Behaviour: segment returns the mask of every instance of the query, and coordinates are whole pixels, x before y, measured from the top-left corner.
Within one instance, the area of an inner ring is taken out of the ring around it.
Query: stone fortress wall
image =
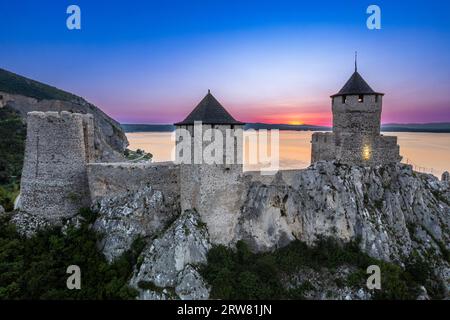
[[[76,214],[80,207],[88,207],[91,202],[88,184],[86,165],[92,159],[94,152],[93,145],[94,131],[93,116],[66,112],[29,112],[28,117],[28,126],[24,164],[21,182],[21,188],[20,209],[31,214],[44,215],[47,220],[52,221],[68,218]]]
[[[179,198],[179,168],[171,162],[147,163],[127,163],[91,163],[87,164],[87,171],[89,184],[90,196],[93,202],[101,198],[118,196],[127,192],[136,191],[144,186],[150,186],[166,195],[173,196]]]

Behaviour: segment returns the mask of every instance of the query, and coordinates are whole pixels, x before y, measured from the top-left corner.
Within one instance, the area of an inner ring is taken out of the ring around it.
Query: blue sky
[[[359,51],[359,71],[373,88],[385,93],[383,122],[427,122],[450,121],[450,5],[448,1],[160,1],[95,1],[91,0],[53,1],[0,1],[0,67],[81,95],[121,122],[130,123],[169,123],[181,120],[210,89],[213,93],[235,117],[243,121],[329,124],[331,119],[329,95],[339,90],[353,71],[353,53]],[[79,5],[82,13],[82,29],[70,31],[66,27],[66,8],[71,4]],[[382,30],[368,30],[366,26],[366,9],[372,3],[381,7]]]

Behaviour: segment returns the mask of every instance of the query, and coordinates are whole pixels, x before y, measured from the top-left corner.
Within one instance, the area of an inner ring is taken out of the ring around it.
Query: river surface
[[[400,152],[403,157],[402,162],[412,164],[416,171],[431,173],[439,177],[445,171],[450,171],[450,133],[431,133],[390,132],[382,134],[397,136],[400,147]],[[310,165],[311,149],[311,136],[313,132],[309,131],[279,131],[279,165],[281,169],[293,169],[304,168]],[[139,148],[144,150],[153,154],[154,162],[167,161],[173,160],[174,133],[168,132],[138,132],[136,133],[126,133],[130,144],[129,148],[134,150]],[[244,165],[244,170],[254,170],[259,168],[258,164],[250,164],[247,156]],[[249,155],[248,148],[248,138],[252,135],[259,134],[245,131],[246,151],[246,155]]]

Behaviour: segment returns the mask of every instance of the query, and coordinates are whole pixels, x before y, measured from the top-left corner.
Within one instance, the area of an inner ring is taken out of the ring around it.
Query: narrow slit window
[[[342,103],[344,103],[345,105],[346,101],[346,97],[344,94],[342,97]]]

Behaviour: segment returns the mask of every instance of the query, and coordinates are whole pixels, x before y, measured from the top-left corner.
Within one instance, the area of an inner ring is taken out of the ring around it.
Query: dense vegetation
[[[18,113],[13,108],[5,107],[0,109],[0,204],[8,211],[12,210],[14,200],[18,193],[20,178],[23,162],[26,133],[26,127]]]
[[[125,157],[130,161],[151,161],[153,157],[154,156],[150,153],[148,153],[141,149],[138,149],[135,151],[128,149],[126,149],[124,153]]]
[[[21,95],[35,98],[39,100],[48,99],[64,100],[68,101],[77,98],[77,97],[69,93],[48,85],[29,79],[5,70],[0,68],[0,91],[12,94],[19,94]]]
[[[326,268],[331,271],[342,265],[356,267],[356,271],[352,273],[344,283],[339,283],[338,287],[347,286],[357,289],[365,286],[368,277],[366,270],[369,265],[378,265],[381,270],[381,282],[382,290],[373,290],[374,299],[415,299],[418,294],[419,284],[425,284],[429,294],[436,298],[441,297],[442,291],[441,283],[434,279],[431,271],[425,262],[416,257],[409,262],[405,269],[393,264],[374,259],[361,252],[356,243],[340,244],[330,239],[324,239],[317,242],[314,247],[309,247],[299,241],[295,241],[286,247],[271,253],[254,254],[248,248],[244,242],[238,242],[236,251],[222,246],[217,246],[208,252],[208,263],[201,272],[203,276],[212,287],[211,297],[221,299],[303,299],[305,292],[311,288],[311,284],[306,282],[295,289],[287,289],[283,284],[286,275],[294,274],[302,267],[309,267],[317,271]]]
[[[0,217],[0,299],[133,299],[136,295],[136,291],[127,285],[132,269],[143,246],[143,241],[139,240],[135,241],[131,250],[125,253],[112,264],[108,264],[105,258],[96,247],[96,242],[100,236],[87,227],[96,217],[88,210],[82,210],[82,214],[86,219],[79,229],[71,227],[64,231],[59,228],[43,231],[28,239],[19,235],[6,217]],[[81,290],[68,290],[65,283],[70,274],[66,274],[68,265],[78,265],[81,270]]]

